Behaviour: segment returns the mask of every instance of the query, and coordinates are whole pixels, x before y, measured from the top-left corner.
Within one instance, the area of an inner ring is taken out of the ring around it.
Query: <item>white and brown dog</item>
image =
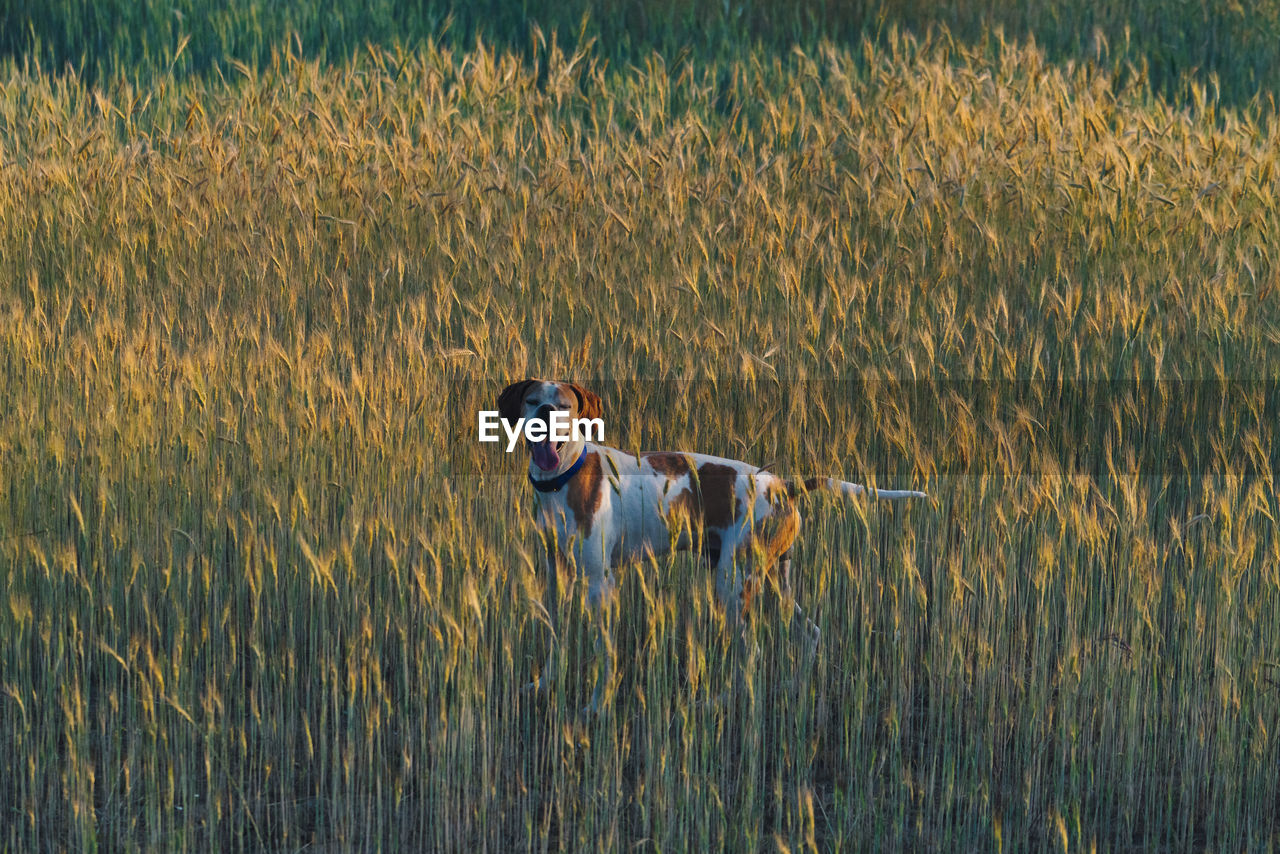
[[[743,462],[699,454],[672,452],[631,453],[578,439],[560,443],[549,440],[530,442],[530,480],[537,491],[539,524],[546,549],[548,610],[554,622],[561,568],[574,567],[586,577],[588,604],[601,624],[596,646],[603,663],[588,710],[596,711],[612,680],[613,664],[608,631],[614,568],[648,554],[660,555],[675,549],[696,548],[716,568],[716,592],[730,625],[738,626],[751,601],[775,569],[781,592],[790,598],[790,550],[801,525],[796,500],[812,490],[829,490],[845,496],[869,495],[885,499],[927,497],[924,492],[875,490],[840,480],[816,477],[798,483]],[[568,412],[571,418],[601,418],[600,397],[572,383],[527,379],[507,386],[498,397],[498,416],[513,424],[519,419],[549,422],[552,411]],[[544,691],[553,670],[558,639],[553,638],[551,654],[539,678],[529,687]],[[816,644],[817,626],[808,622],[809,634]],[[797,604],[794,619],[803,617]]]

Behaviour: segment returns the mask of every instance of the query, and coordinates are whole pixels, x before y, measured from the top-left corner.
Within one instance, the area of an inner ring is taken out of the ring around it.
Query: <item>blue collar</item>
[[[536,490],[543,493],[558,492],[564,485],[568,483],[583,465],[587,454],[585,449],[577,459],[566,471],[555,477],[547,480],[540,480],[533,477],[532,472],[529,473],[529,479]]]

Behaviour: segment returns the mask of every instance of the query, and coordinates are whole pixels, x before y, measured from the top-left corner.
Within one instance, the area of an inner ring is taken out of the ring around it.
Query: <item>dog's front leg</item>
[[[584,553],[584,568],[588,583],[588,603],[596,630],[595,653],[599,665],[591,701],[583,711],[588,715],[597,714],[603,706],[607,704],[611,696],[614,670],[614,649],[612,627],[612,618],[616,604],[614,600],[614,582],[609,566],[603,559],[603,555],[596,555],[589,547]]]
[[[562,560],[553,532],[545,531],[542,536],[546,582],[544,604],[547,612],[551,636],[549,640],[547,659],[538,676],[526,686],[526,690],[534,691],[544,696],[548,691],[552,680],[557,672],[557,656],[560,644],[558,611],[559,607],[559,570]]]

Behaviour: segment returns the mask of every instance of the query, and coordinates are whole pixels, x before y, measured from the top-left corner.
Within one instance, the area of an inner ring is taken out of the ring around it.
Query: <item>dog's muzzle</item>
[[[556,447],[556,443],[549,438],[551,426],[551,414],[553,407],[544,404],[537,411],[530,421],[543,421],[548,438],[540,442],[529,441],[530,453],[535,464],[544,471],[552,471],[560,465],[560,457]]]

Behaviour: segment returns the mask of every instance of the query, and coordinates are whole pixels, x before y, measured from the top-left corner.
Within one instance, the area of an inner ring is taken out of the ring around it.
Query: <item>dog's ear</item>
[[[600,397],[594,393],[587,390],[575,383],[570,383],[569,386],[576,395],[578,402],[577,413],[578,417],[592,419],[602,418],[602,405]]]
[[[521,417],[521,409],[525,395],[530,387],[538,381],[533,379],[527,379],[510,384],[500,393],[497,406],[500,418],[513,424]]]

